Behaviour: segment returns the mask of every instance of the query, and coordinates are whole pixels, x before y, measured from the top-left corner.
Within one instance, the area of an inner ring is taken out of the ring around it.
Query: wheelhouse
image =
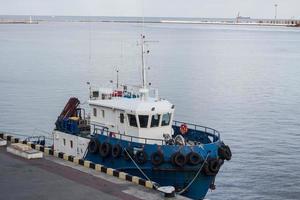
[[[142,98],[142,95],[137,93],[130,93],[122,91],[111,91],[111,93],[104,93],[100,91],[109,91],[107,90],[99,90],[99,92],[92,92],[97,94],[97,97],[92,98],[88,101],[91,111],[91,125],[96,125],[111,132],[137,137],[157,139],[163,139],[165,134],[172,135],[172,124],[174,112],[174,105],[168,101],[157,97],[152,97]]]

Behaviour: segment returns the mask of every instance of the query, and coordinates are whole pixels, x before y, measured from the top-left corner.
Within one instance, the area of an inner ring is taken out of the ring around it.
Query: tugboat
[[[194,199],[204,199],[208,190],[215,188],[215,178],[224,162],[231,159],[231,149],[221,141],[220,134],[217,130],[203,126],[174,120],[175,106],[167,100],[160,98],[156,89],[151,89],[146,79],[146,68],[144,60],[145,48],[145,36],[141,35],[142,83],[140,87],[117,84],[115,87],[95,89],[89,86],[89,94],[88,106],[91,114],[86,114],[85,110],[76,97],[71,97],[56,121],[56,127],[53,133],[54,143],[53,141],[54,151],[62,152],[137,176],[150,180],[161,186],[170,186],[174,188],[176,193]]]

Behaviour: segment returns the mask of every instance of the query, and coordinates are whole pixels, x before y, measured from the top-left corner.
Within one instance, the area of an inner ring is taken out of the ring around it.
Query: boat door
[[[127,124],[127,120],[125,112],[120,110],[121,111],[117,111],[116,122],[116,130],[117,128],[116,132],[122,134],[127,134],[126,129]]]

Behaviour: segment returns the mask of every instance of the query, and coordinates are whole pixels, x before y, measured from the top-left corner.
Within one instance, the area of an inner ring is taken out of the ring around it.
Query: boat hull
[[[212,184],[214,184],[215,175],[209,175],[205,174],[202,168],[202,164],[208,152],[212,153],[211,154],[210,158],[214,158],[217,157],[216,149],[218,148],[216,144],[212,145],[193,147],[193,151],[203,156],[203,161],[195,166],[187,163],[181,167],[175,166],[172,162],[172,155],[176,152],[181,152],[185,155],[188,155],[191,147],[183,146],[178,146],[164,145],[160,146],[156,145],[147,145],[143,144],[143,150],[148,156],[146,162],[142,164],[136,163],[140,169],[137,168],[135,164],[136,160],[134,156],[130,159],[125,159],[124,154],[117,158],[110,156],[104,158],[98,153],[87,152],[87,153],[84,159],[112,168],[140,177],[147,179],[148,178],[156,183],[160,186],[174,186],[177,192],[182,191],[193,180],[192,184],[181,195],[194,199],[203,199]],[[110,138],[103,135],[97,135],[99,143],[109,142],[113,146],[117,144],[121,145],[123,147],[128,147],[129,143],[131,147],[138,147],[140,143],[130,143],[113,138]],[[159,149],[164,153],[164,162],[159,166],[154,166],[151,162],[151,156],[149,156]],[[146,174],[146,178],[141,172],[141,171]],[[196,173],[201,170],[199,174]]]
[[[176,190],[176,192],[181,192],[194,178],[197,173],[196,171],[182,171],[178,170],[178,171],[163,170],[143,169],[143,172],[153,181],[157,183],[161,186],[174,186]],[[182,194],[183,195],[189,198],[194,199],[204,199],[210,187],[210,186],[214,181],[215,176],[207,176],[201,173],[200,173],[193,182]],[[119,169],[133,175],[134,175],[142,177],[144,176],[136,169],[129,169],[125,170]]]

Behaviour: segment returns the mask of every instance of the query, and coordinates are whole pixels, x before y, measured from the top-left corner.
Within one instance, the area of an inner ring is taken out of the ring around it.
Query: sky
[[[139,16],[143,15],[147,17],[207,17],[212,18],[216,17],[225,18],[231,18],[236,17],[239,11],[241,16],[249,16],[252,18],[274,18],[275,14],[275,4],[278,4],[278,18],[282,18],[289,19],[293,18],[300,19],[300,0],[0,0],[0,15],[55,15],[78,16]]]

